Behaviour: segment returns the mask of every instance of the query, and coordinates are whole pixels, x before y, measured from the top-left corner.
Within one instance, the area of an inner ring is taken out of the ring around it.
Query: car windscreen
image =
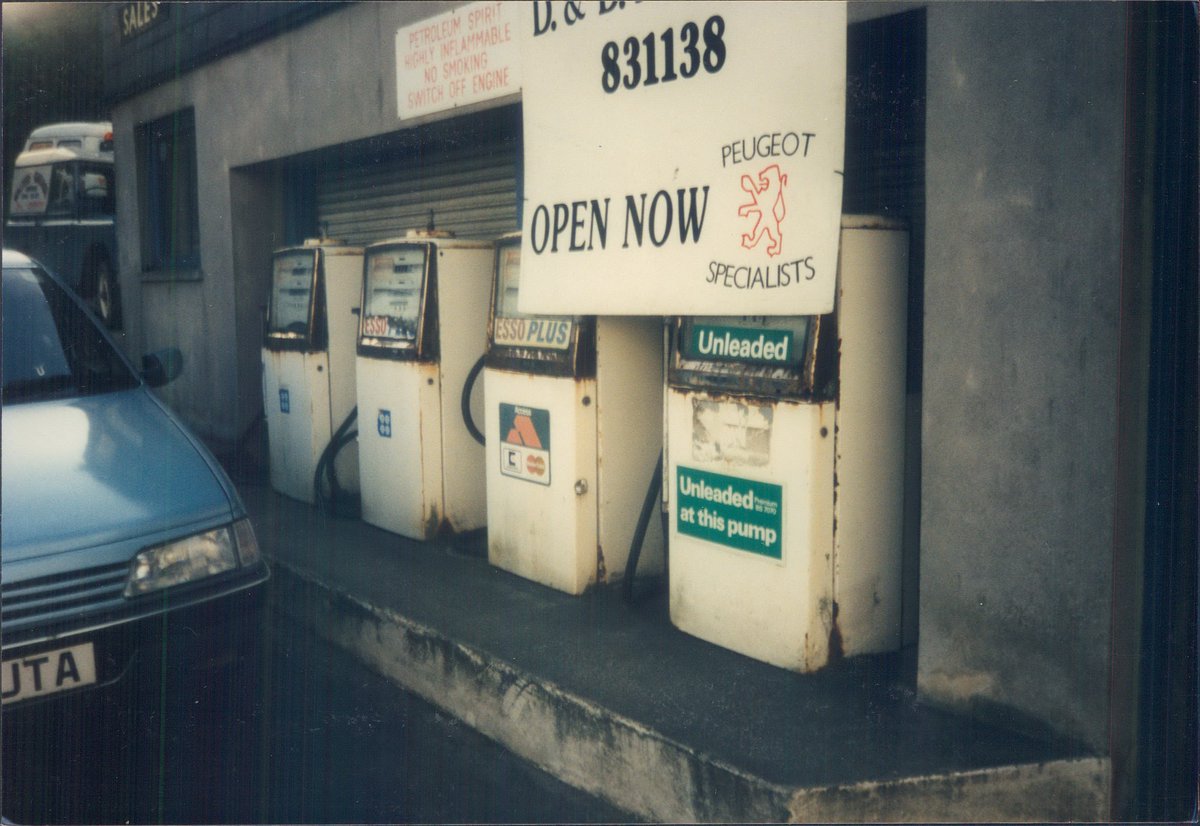
[[[2,359],[4,404],[97,394],[132,388],[139,384],[139,380],[85,312],[58,283],[36,267],[8,267],[3,270],[3,340]]]

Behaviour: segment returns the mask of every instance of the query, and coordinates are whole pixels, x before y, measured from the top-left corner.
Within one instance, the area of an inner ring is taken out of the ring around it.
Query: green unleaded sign
[[[677,466],[677,526],[680,533],[726,546],[776,559],[782,559],[782,489],[780,485]]]
[[[775,364],[789,364],[793,355],[793,337],[791,331],[731,327],[697,323],[692,324],[692,352],[704,359],[724,361],[742,361]]]

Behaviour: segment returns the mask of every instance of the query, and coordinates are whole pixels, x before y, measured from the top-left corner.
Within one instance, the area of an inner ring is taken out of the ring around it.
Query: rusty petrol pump
[[[447,231],[410,231],[407,237],[370,244],[364,254],[357,366],[362,517],[366,522],[412,539],[427,540],[443,533],[460,533],[481,528],[486,524],[483,450],[472,438],[460,413],[459,398],[472,365],[484,352],[493,242],[456,239]]]
[[[489,561],[495,566],[568,593],[579,594],[592,586],[619,580],[625,573],[638,510],[661,447],[662,371],[663,344],[660,318],[533,315],[519,311],[521,236],[515,233],[498,241],[488,345],[484,370]],[[643,536],[640,572],[657,573],[663,565],[662,529],[656,519]]]
[[[842,656],[894,650],[900,647],[907,232],[897,224],[873,217],[843,216],[834,312],[810,316],[683,317],[676,320],[670,334],[666,403],[666,467],[669,522],[671,620],[681,630],[760,660],[797,671],[813,671]]]
[[[317,493],[315,476],[323,455],[340,426],[352,412],[355,404],[355,311],[359,295],[363,250],[327,238],[277,250],[272,257],[272,273],[265,337],[262,351],[264,407],[268,432],[271,485],[278,492],[312,504]],[[349,494],[358,490],[357,446],[351,442],[334,457],[331,473]]]

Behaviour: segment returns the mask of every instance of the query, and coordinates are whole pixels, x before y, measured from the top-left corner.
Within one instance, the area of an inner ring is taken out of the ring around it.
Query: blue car
[[[268,569],[237,491],[212,456],[150,389],[178,376],[182,361],[177,349],[146,357],[139,372],[128,362],[77,295],[30,257],[7,250],[3,254],[3,360],[0,551],[0,644],[0,688],[6,731],[14,711],[59,701],[165,670],[168,651],[175,667],[222,668],[256,646]]]

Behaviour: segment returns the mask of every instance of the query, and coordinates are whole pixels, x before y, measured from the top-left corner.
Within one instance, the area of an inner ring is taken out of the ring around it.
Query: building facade
[[[1110,760],[1113,817],[1168,816],[1195,770],[1195,559],[1195,411],[1195,140],[1196,17],[1192,6],[1071,3],[852,3],[849,8],[844,213],[884,213],[910,225],[904,638],[916,652],[918,697],[1023,729],[1050,734]],[[179,346],[188,366],[166,398],[201,435],[229,455],[253,441],[262,417],[260,350],[272,250],[320,234],[361,245],[428,225],[489,239],[521,227],[523,157],[521,96],[508,77],[456,106],[408,98],[398,32],[441,20],[461,3],[225,4],[114,3],[105,22],[106,82],[115,132],[121,291],[129,352]],[[461,10],[483,14],[496,4],[474,3]]]

